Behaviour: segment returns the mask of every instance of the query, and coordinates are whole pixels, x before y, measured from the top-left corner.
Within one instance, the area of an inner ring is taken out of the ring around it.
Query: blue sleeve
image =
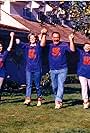
[[[69,43],[65,43],[66,45],[66,49],[65,50],[72,53],[76,51],[72,51],[70,48],[70,44]]]
[[[23,42],[20,42],[19,46],[22,48],[27,48],[28,44]]]
[[[82,50],[80,48],[76,48],[76,52],[77,52],[79,56]]]
[[[71,52],[70,48],[68,43],[64,42],[62,42],[62,46],[64,47],[65,51]]]
[[[7,49],[5,52],[4,50],[3,56],[4,61],[5,60],[9,52]]]

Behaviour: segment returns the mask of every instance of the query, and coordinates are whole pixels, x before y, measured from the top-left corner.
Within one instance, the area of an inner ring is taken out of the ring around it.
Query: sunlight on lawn
[[[44,98],[43,103],[41,107],[37,107],[36,105],[37,103],[35,93],[34,95],[33,93],[31,106],[24,106],[23,103],[24,99],[24,95],[17,95],[7,96],[3,96],[2,99],[0,107],[0,133],[90,133],[90,109],[84,110],[86,109],[83,109],[80,92],[80,86],[74,87],[74,85],[71,86],[71,89],[69,85],[66,87],[65,85],[65,91],[63,104],[63,108],[58,110],[55,110],[54,107],[54,100],[52,95],[44,96]]]

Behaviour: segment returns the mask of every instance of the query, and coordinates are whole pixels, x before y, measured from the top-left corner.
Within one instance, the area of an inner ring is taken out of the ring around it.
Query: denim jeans
[[[62,102],[64,90],[64,81],[66,80],[67,72],[67,68],[63,68],[65,69],[55,70],[50,70],[50,74],[52,83],[52,87],[55,99],[55,101],[59,101]]]
[[[26,91],[26,97],[31,97],[32,85],[33,80],[34,81],[37,93],[37,96],[40,97],[41,97],[42,94],[41,93],[40,83],[41,77],[41,72],[32,72],[26,71],[26,86],[27,84]]]

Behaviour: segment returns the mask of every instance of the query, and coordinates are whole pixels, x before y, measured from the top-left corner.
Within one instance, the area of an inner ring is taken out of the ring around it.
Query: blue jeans
[[[50,70],[51,79],[52,83],[52,87],[55,99],[55,101],[59,101],[62,102],[64,90],[64,81],[66,80],[67,72],[67,68],[63,68],[65,69],[55,70]]]
[[[26,71],[26,86],[27,84],[26,91],[26,97],[31,97],[32,85],[33,80],[34,81],[37,93],[37,96],[40,97],[41,97],[42,94],[41,93],[40,85],[41,77],[41,72],[32,72]]]

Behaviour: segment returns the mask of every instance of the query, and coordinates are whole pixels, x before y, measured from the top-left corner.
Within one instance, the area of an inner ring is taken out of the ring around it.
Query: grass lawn
[[[63,108],[58,110],[55,110],[54,107],[54,103],[53,96],[49,94],[45,95],[44,98],[43,103],[41,107],[37,107],[36,104],[37,103],[35,94],[32,95],[32,101],[31,106],[24,106],[23,103],[24,99],[24,95],[20,93],[21,94],[11,95],[12,96],[7,95],[3,95],[2,100],[0,106],[0,133],[90,133],[90,109],[83,109],[80,92],[80,86],[78,85],[73,84],[71,85],[65,85],[64,101]]]

